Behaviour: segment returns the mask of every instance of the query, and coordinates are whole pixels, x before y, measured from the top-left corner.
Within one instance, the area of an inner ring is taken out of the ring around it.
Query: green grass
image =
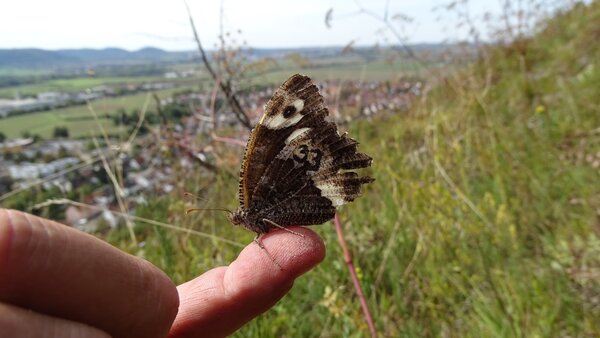
[[[12,138],[19,137],[23,131],[27,131],[33,134],[37,134],[44,138],[52,138],[54,128],[58,126],[69,128],[69,136],[73,138],[88,137],[93,133],[99,134],[99,128],[86,104],[74,106],[47,111],[11,116],[0,120],[0,132],[4,133],[8,138]],[[119,133],[127,131],[119,127],[114,125],[110,119],[105,118],[106,113],[111,116],[115,114],[121,109],[125,109],[128,113],[134,110],[140,110],[147,98],[147,93],[111,98],[100,99],[92,102],[93,109],[98,115],[103,126],[109,134]],[[157,95],[162,98],[170,97],[174,92],[186,89],[181,87],[179,88],[157,91]],[[154,99],[150,98],[152,105],[154,105]]]

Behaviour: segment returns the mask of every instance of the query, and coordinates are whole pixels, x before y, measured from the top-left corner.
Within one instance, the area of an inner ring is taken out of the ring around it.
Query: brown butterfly
[[[344,134],[340,135],[335,124],[325,120],[328,112],[318,88],[307,76],[297,74],[292,76],[276,91],[266,106],[265,112],[249,137],[240,171],[239,192],[240,207],[230,215],[230,222],[256,232],[255,241],[263,248],[258,238],[272,229],[279,228],[298,234],[286,228],[295,225],[310,225],[321,224],[333,218],[337,207],[354,200],[360,193],[363,184],[373,182],[373,178],[359,175],[350,170],[369,167],[373,159],[366,154],[357,152],[357,142]]]

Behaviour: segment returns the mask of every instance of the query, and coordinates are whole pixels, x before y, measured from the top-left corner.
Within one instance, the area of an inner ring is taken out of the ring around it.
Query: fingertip
[[[305,227],[290,227],[289,229],[304,236],[303,237],[296,234],[281,230],[272,231],[261,238],[266,250],[270,250],[274,259],[278,262],[289,277],[295,278],[322,262],[325,257],[326,251],[324,241],[313,231]],[[273,263],[257,245],[253,245],[254,254],[258,253],[262,254],[263,258],[268,263]]]
[[[216,268],[191,281],[179,286],[179,293],[182,298],[179,313],[171,332],[171,337],[198,336],[201,332],[205,337],[209,331],[215,336],[224,336],[231,333],[249,320],[270,308],[290,290],[296,278],[321,262],[325,256],[325,245],[321,238],[313,231],[304,227],[291,227],[292,230],[304,236],[300,236],[280,229],[264,235],[260,239],[264,247],[262,250],[254,241],[244,248],[236,260],[227,267]],[[221,318],[223,313],[229,314],[226,319]],[[271,257],[278,263],[275,265]]]
[[[238,257],[229,267],[224,279],[224,287],[227,293],[241,295],[248,293],[254,293],[258,290],[265,289],[271,291],[279,288],[287,290],[295,279],[321,262],[325,256],[325,246],[323,240],[313,231],[304,227],[293,227],[289,229],[304,236],[300,236],[283,230],[276,230],[264,235],[260,239],[264,248],[260,247],[257,243],[251,243],[242,251]]]

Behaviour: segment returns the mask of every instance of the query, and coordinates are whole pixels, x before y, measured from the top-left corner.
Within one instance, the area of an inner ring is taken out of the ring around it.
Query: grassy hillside
[[[375,156],[372,174],[377,180],[357,202],[342,209],[340,213],[378,329],[384,337],[568,337],[600,336],[600,109],[600,1],[582,5],[545,23],[534,38],[486,50],[479,62],[440,81],[411,112],[389,118],[353,124],[349,134],[361,141],[361,150]],[[328,255],[322,265],[298,280],[293,290],[269,312],[240,330],[238,337],[361,337],[369,335],[331,224],[314,227],[326,240]],[[141,249],[130,244],[124,232],[112,232],[109,241],[158,265],[180,283],[214,266],[228,263],[239,251],[239,247],[158,227],[138,225],[137,232],[146,245]],[[138,215],[220,236],[241,243],[249,243],[253,235],[230,225],[223,216],[203,214],[186,217],[180,197],[165,197],[137,210]],[[182,189],[197,192],[208,200],[206,206],[236,207],[237,169],[240,152],[222,157],[227,165],[213,181],[198,173],[176,171]]]

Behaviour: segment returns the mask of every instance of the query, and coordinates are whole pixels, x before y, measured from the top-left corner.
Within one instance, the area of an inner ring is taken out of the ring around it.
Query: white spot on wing
[[[304,107],[304,101],[300,99],[296,99],[292,104],[296,109],[297,114],[298,113],[302,111]]]
[[[315,185],[321,192],[322,196],[327,198],[331,201],[333,206],[339,206],[347,203],[343,197],[343,187],[336,185],[333,183],[325,181],[320,182],[316,182]]]
[[[292,126],[298,123],[304,116],[300,113],[304,107],[304,100],[298,99],[290,104],[296,108],[296,112],[291,116],[287,118],[283,116],[283,111],[273,116],[269,116],[263,115],[259,123],[270,129],[281,129]]]
[[[303,135],[311,129],[312,128],[299,128],[301,129],[294,130],[288,137],[285,141],[285,143],[286,145],[290,143],[297,138]]]

